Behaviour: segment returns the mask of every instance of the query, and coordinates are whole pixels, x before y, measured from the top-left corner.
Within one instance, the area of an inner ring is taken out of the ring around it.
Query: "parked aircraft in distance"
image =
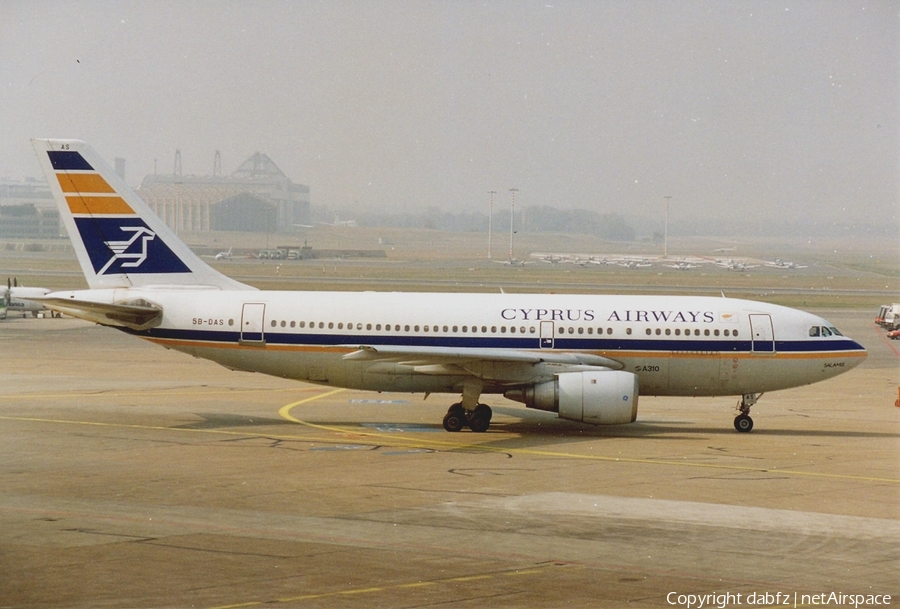
[[[233,249],[231,246],[228,251],[221,251],[214,255],[204,255],[201,257],[208,258],[212,258],[218,261],[225,260],[231,260],[233,257]]]
[[[715,260],[716,267],[717,266],[724,268],[728,270],[741,271],[745,271],[754,268],[759,265],[753,265],[733,260]]]
[[[663,265],[669,268],[673,268],[677,270],[688,270],[698,268],[701,266],[699,265],[686,262],[677,262],[674,264],[669,264]]]
[[[510,258],[505,260],[492,260],[492,262],[499,264],[515,267],[523,267],[530,264],[533,264],[533,261],[526,261],[515,258]]]
[[[7,307],[7,314],[10,312],[21,312],[25,318],[30,312],[32,316],[37,317],[39,313],[48,310],[44,303],[38,300],[38,299],[47,295],[51,290],[44,288],[19,286],[17,279],[8,279],[6,288],[0,287],[0,292],[3,292],[3,298]]]
[[[547,254],[537,256],[538,260],[543,263],[551,264],[555,265],[566,262],[570,260],[567,256],[561,255]]]
[[[808,265],[798,265],[791,261],[777,259],[774,261],[764,263],[768,266],[777,268],[782,269],[799,269],[808,268]]]
[[[357,221],[353,220],[342,220],[336,215],[333,222],[329,223],[327,222],[316,222],[317,225],[331,226],[340,227],[357,227],[358,225]]]
[[[647,268],[652,267],[652,261],[648,259],[624,259],[616,262],[617,265],[625,267],[634,269],[639,268]]]
[[[373,293],[260,291],[215,271],[192,252],[90,147],[78,140],[32,140],[90,289],[51,293],[42,299],[49,307],[238,370],[252,371],[326,385],[375,391],[460,394],[443,419],[445,430],[487,431],[493,411],[480,401],[484,395],[501,394],[532,408],[555,412],[563,419],[592,424],[625,424],[636,420],[639,394],[665,396],[741,396],[735,429],[746,432],[754,426],[749,411],[763,393],[833,378],[862,362],[867,351],[820,316],[776,305],[724,297],[533,294]]]

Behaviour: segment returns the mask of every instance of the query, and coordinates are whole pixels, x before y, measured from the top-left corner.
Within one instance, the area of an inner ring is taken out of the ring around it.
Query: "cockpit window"
[[[837,328],[833,327],[816,326],[812,326],[809,330],[809,337],[829,337],[833,335],[836,336],[843,336],[841,332]]]

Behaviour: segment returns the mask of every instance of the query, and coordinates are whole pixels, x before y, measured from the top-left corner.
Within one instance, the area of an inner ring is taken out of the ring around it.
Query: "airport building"
[[[179,164],[176,156],[176,173],[168,175],[147,175],[136,191],[168,225],[177,231],[211,231],[290,232],[299,224],[310,224],[309,186],[293,183],[267,155],[257,152],[252,155],[229,176],[182,176],[178,170]]]
[[[257,152],[252,155],[229,176],[214,175],[210,176],[183,176],[178,170],[181,164],[176,160],[176,171],[169,175],[147,175],[137,189],[137,194],[175,231],[235,231],[280,233],[293,231],[297,225],[310,224],[309,186],[293,183],[267,155]],[[44,180],[0,180],[0,239],[51,239],[66,235],[49,188]],[[116,172],[124,176],[125,160],[118,157],[115,161]],[[219,168],[218,155],[214,167]]]
[[[46,181],[29,179],[27,180],[0,180],[0,238],[9,239],[44,239],[60,237],[61,231],[59,214]]]

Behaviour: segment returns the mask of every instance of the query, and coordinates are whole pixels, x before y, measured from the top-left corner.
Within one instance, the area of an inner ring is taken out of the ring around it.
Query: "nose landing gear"
[[[734,420],[734,426],[737,431],[745,433],[751,431],[753,427],[753,419],[749,416],[751,408],[763,394],[744,394],[741,401],[736,408],[741,412]]]

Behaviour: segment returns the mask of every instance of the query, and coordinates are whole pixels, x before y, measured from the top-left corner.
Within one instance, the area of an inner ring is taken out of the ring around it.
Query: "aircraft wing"
[[[124,327],[140,331],[158,326],[161,322],[163,312],[161,308],[150,304],[145,301],[112,304],[55,297],[42,297],[33,299],[41,302],[49,309],[82,319],[106,326]]]
[[[402,369],[409,373],[432,375],[463,375],[501,384],[517,384],[531,382],[541,379],[552,379],[555,373],[594,370],[621,370],[624,366],[621,362],[597,355],[562,351],[533,351],[509,349],[463,348],[444,347],[359,345],[356,350],[343,356],[345,360],[371,361],[370,372],[397,373]]]
[[[474,360],[531,363],[529,364],[546,363],[598,366],[619,370],[625,367],[620,362],[598,355],[560,351],[535,351],[504,349],[465,348],[408,346],[384,346],[360,345],[357,350],[342,356],[346,360],[387,360],[416,362],[421,361],[440,362]]]

